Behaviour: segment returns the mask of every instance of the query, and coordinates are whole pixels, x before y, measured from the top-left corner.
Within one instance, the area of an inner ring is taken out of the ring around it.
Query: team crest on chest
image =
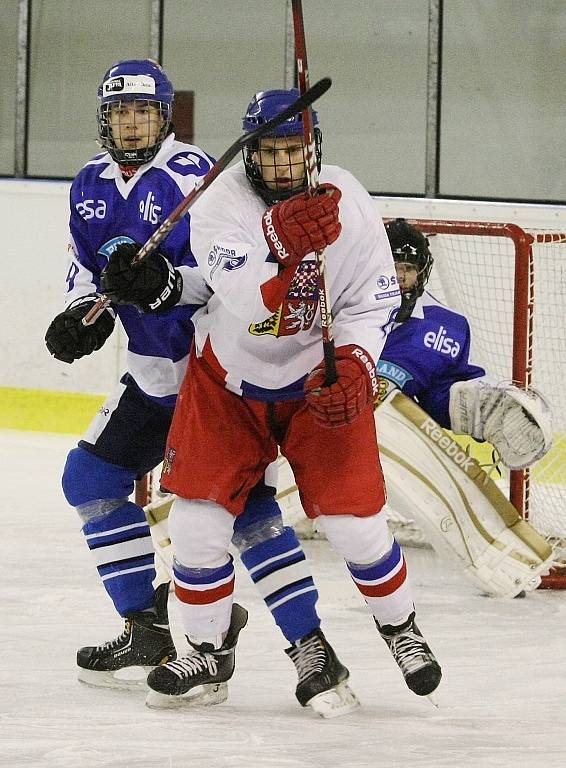
[[[314,320],[318,304],[318,276],[317,267],[314,261],[299,263],[296,273],[291,283],[284,302],[273,315],[261,323],[249,325],[249,332],[253,335],[273,335],[279,337],[294,335],[300,332],[309,330]]]

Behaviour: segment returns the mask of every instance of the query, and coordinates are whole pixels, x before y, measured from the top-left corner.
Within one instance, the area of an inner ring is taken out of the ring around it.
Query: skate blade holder
[[[345,681],[334,688],[316,695],[308,701],[307,706],[311,707],[315,713],[324,718],[330,718],[342,716],[351,712],[359,707],[360,703],[356,696]]]
[[[147,685],[146,681],[149,673],[153,668],[152,666],[133,666],[111,671],[101,671],[78,668],[77,679],[84,684],[93,687],[114,688],[122,690],[147,690]]]
[[[148,708],[165,709],[193,708],[197,706],[210,706],[222,703],[228,699],[228,686],[226,682],[216,683],[197,686],[186,693],[179,696],[163,694],[150,689],[147,694],[145,703]]]

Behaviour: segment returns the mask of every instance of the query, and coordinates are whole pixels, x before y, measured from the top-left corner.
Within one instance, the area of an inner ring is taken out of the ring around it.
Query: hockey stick
[[[139,263],[148,255],[154,251],[194,203],[241,150],[246,145],[257,140],[298,113],[306,109],[329,89],[332,82],[330,78],[326,77],[320,80],[310,88],[306,88],[299,98],[283,111],[270,120],[259,126],[252,132],[241,136],[216,162],[191,191],[162,223],[142,247],[136,256],[133,263]],[[110,303],[108,297],[102,296],[85,316],[82,321],[84,325],[91,325]]]
[[[318,275],[319,298],[324,359],[326,372],[325,385],[332,385],[337,379],[331,309],[325,279],[325,255],[323,250],[315,252]],[[301,0],[292,0],[292,7],[295,43],[295,51],[300,94],[306,94],[309,90],[309,79],[303,18]],[[312,111],[309,103],[302,111],[303,136],[306,152],[305,160],[308,184],[311,195],[315,195],[319,184]]]

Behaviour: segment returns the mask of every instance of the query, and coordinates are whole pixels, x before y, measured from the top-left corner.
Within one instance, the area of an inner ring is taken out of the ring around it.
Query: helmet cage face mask
[[[268,153],[260,152],[260,144],[266,139],[289,139],[290,146],[295,146],[297,137],[302,141],[303,135],[302,115],[299,113],[267,134],[260,140],[245,146],[242,151],[246,174],[251,185],[265,202],[270,205],[304,191],[308,188],[305,159],[306,148],[303,147],[301,170],[297,169],[290,156],[287,164],[268,159]],[[250,103],[243,119],[244,132],[249,133],[277,115],[299,97],[299,91],[295,89],[266,91],[256,94]],[[316,163],[319,171],[321,167],[322,151],[322,134],[318,126],[318,116],[313,109],[313,119]],[[292,180],[303,176],[300,184],[289,184],[289,170]],[[285,147],[285,141],[277,141],[278,150]],[[278,170],[282,170],[280,186],[278,182]]]
[[[401,290],[401,305],[395,318],[396,322],[401,323],[408,319],[411,315],[417,300],[423,293],[431,272],[434,260],[430,251],[428,239],[418,230],[403,219],[398,219],[388,224],[386,228],[392,251],[393,258],[395,263],[404,263],[413,265],[417,271],[416,281],[413,287],[409,289]]]
[[[171,123],[171,106],[163,102],[138,98],[130,100],[112,100],[100,105],[97,112],[100,142],[116,162],[123,165],[142,165],[152,160],[159,150],[170,129]],[[151,125],[156,118],[150,116],[150,107],[157,111],[157,116],[160,126],[154,141],[146,146],[123,148],[118,145],[119,136],[115,137],[110,113],[114,109],[118,111],[125,105],[134,107],[134,124],[149,134]],[[144,117],[142,110],[146,113]]]
[[[117,63],[106,72],[98,90],[99,106],[97,111],[98,129],[100,143],[118,164],[139,166],[148,162],[154,158],[171,129],[172,107],[174,95],[173,86],[160,66],[151,60],[130,60]],[[127,109],[133,116],[128,118],[128,125],[134,124],[138,130],[134,129],[134,135],[140,138],[137,146],[125,148],[118,143],[124,140],[122,135],[114,135],[113,125],[120,122],[120,109]],[[158,129],[153,128],[158,122]]]
[[[291,156],[292,150],[288,153],[289,160],[287,164],[278,162],[275,165],[275,159],[266,160],[266,151],[260,152],[260,144],[265,139],[280,137],[268,135],[258,141],[246,146],[243,150],[244,163],[247,176],[254,189],[268,205],[278,202],[305,191],[308,187],[308,180],[306,172],[306,149],[303,145],[300,162],[301,168],[299,169]],[[317,166],[320,172],[322,135],[319,129],[315,127],[315,150]],[[288,134],[285,138],[289,140],[290,147],[295,144],[294,139],[298,138],[302,141],[303,135],[302,134]],[[300,184],[289,185],[289,170],[293,179],[303,176]],[[285,146],[284,142],[279,141],[278,147]]]

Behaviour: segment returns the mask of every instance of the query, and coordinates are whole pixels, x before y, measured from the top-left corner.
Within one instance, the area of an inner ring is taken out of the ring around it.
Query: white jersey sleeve
[[[340,217],[343,227],[340,237],[344,239],[340,253],[341,263],[340,267],[349,277],[346,287],[333,293],[333,285],[329,286],[334,318],[334,336],[336,346],[355,344],[362,346],[377,361],[381,354],[387,335],[393,326],[393,316],[399,305],[400,296],[393,259],[383,223],[370,196],[352,175],[342,170],[340,181],[344,202],[340,210]]]
[[[192,249],[202,275],[220,302],[234,315],[249,322],[261,322],[271,314],[263,302],[260,289],[261,284],[277,274],[278,264],[274,257],[269,258],[269,249],[263,236],[261,221],[264,206],[249,187],[245,174],[233,173],[229,170],[221,175],[194,206],[191,213]]]

